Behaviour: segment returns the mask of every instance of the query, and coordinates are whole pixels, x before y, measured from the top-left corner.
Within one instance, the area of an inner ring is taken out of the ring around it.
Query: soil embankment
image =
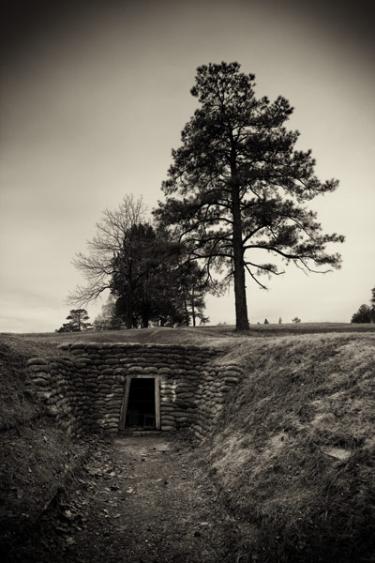
[[[47,356],[53,353],[48,346],[27,343],[23,339],[8,337],[0,340],[0,559],[8,558],[11,562],[18,551],[20,537],[31,533],[38,519],[76,471],[82,464],[89,449],[86,442],[72,440],[47,412],[44,404],[32,391],[28,383],[27,360],[37,354]]]
[[[213,433],[208,449],[208,459],[219,485],[226,495],[229,504],[242,521],[252,523],[258,534],[244,541],[243,553],[256,553],[258,561],[297,562],[362,562],[375,561],[375,445],[374,434],[375,412],[375,339],[373,335],[324,335],[292,336],[253,340],[250,345],[242,344],[225,357],[241,366],[245,377],[228,398],[225,415]]]
[[[14,545],[12,563],[124,561],[133,562],[203,561],[305,563],[338,561],[345,563],[375,561],[375,443],[374,438],[375,386],[375,338],[373,334],[318,334],[257,337],[219,335],[211,331],[216,346],[225,347],[225,355],[214,360],[217,370],[226,363],[239,366],[243,377],[226,396],[221,413],[204,442],[195,450],[187,449],[178,436],[151,440],[146,436],[105,443],[98,439],[96,452],[87,467],[87,472],[76,478],[68,495],[61,495],[34,527],[28,543]],[[56,353],[56,341],[9,337],[1,349],[2,413],[0,438],[2,450],[2,504],[0,508],[2,523],[21,528],[42,511],[58,484],[63,484],[67,463],[82,453],[78,441],[74,444],[28,393],[25,383],[25,363],[29,356]],[[187,339],[188,331],[175,331],[176,339]],[[156,330],[142,336],[157,338]],[[229,516],[220,499],[224,499],[230,511]],[[203,337],[203,330],[193,334]]]

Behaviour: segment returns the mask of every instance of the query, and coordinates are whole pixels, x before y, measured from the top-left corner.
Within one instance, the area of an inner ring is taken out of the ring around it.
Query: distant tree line
[[[370,305],[364,304],[361,305],[356,313],[354,313],[351,319],[351,323],[375,323],[375,286],[372,290],[372,295]]]
[[[68,322],[63,324],[60,328],[55,331],[57,332],[80,332],[87,329],[92,326],[89,322],[89,317],[86,309],[81,308],[77,309],[72,309],[66,319]]]

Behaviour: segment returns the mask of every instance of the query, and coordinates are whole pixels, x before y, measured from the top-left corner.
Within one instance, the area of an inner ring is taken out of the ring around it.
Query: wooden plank
[[[161,425],[160,414],[160,376],[156,376],[154,379],[155,401],[155,426],[157,430],[160,430]]]
[[[125,384],[124,395],[121,407],[119,425],[119,430],[121,431],[125,429],[126,423],[126,418],[127,414],[129,397],[131,381],[131,376],[127,376]]]

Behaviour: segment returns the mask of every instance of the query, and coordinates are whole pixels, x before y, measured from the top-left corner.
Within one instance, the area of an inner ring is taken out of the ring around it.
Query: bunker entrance
[[[129,395],[126,418],[126,427],[152,429],[156,428],[155,390],[155,378],[132,378],[130,383]]]

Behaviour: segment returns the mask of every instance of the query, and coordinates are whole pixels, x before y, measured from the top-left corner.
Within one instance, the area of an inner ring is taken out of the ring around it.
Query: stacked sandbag
[[[176,384],[175,380],[171,377],[167,377],[166,375],[162,375],[160,382],[160,407],[161,429],[163,431],[172,431],[176,430],[175,406],[176,392],[175,390]]]
[[[211,433],[214,427],[222,420],[227,396],[233,386],[235,386],[244,375],[240,367],[234,364],[220,364],[220,361],[203,372],[203,376],[200,382],[197,392],[197,413],[193,428],[194,434],[198,439],[202,440]]]
[[[45,408],[47,414],[55,418],[60,426],[66,430],[67,434],[75,434],[79,433],[77,421],[76,400],[77,395],[75,390],[72,385],[72,375],[75,370],[73,363],[69,358],[54,359],[50,360],[45,358],[30,358],[27,363],[29,375],[28,385],[29,385],[31,392],[35,393],[37,397],[43,401]]]
[[[139,376],[155,378],[156,385],[160,385],[160,416],[161,430],[169,431],[192,428],[197,438],[203,439],[222,416],[226,394],[242,375],[240,368],[232,364],[220,365],[220,358],[224,355],[221,350],[194,346],[143,345],[137,344],[76,342],[60,345],[63,356],[54,359],[34,358],[29,362],[30,382],[37,393],[44,401],[48,412],[70,433],[78,434],[84,431],[102,431],[114,433],[119,431],[121,411],[124,403],[126,379]]]

